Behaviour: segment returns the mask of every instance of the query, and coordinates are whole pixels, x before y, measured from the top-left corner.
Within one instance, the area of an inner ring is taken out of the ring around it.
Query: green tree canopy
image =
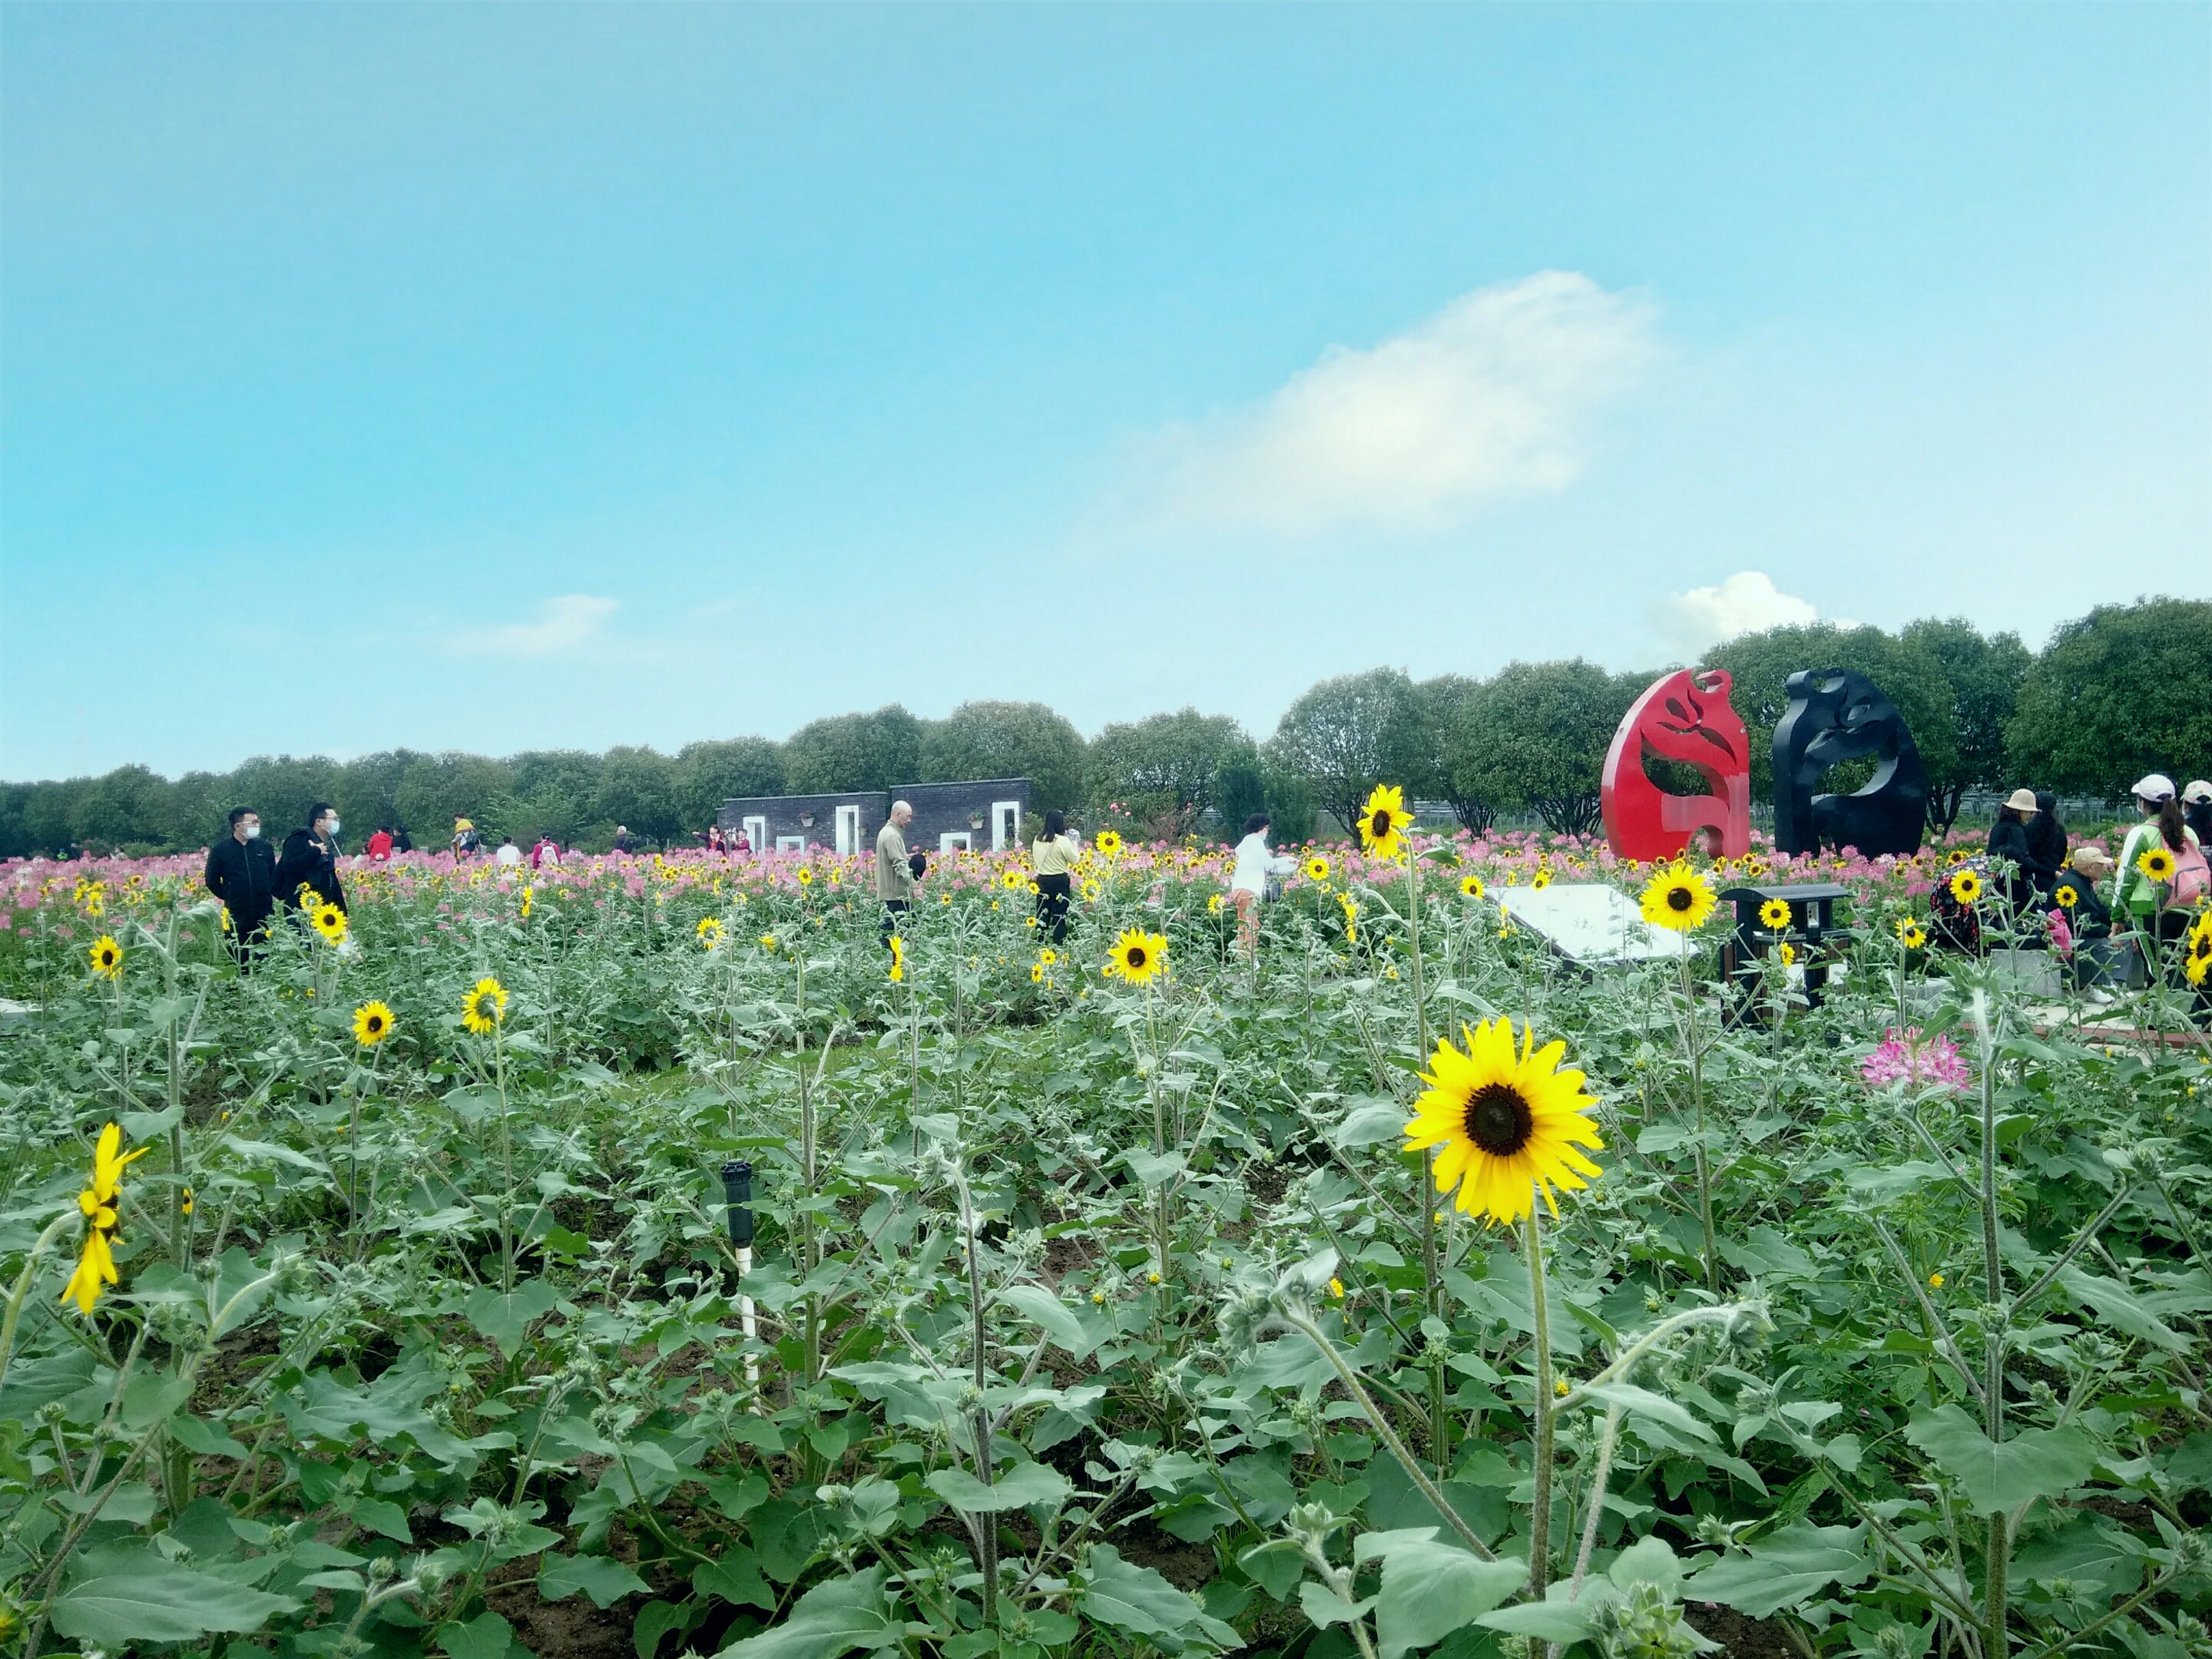
[[[2019,688],[2033,659],[2015,635],[2007,632],[1984,637],[1966,618],[1930,619],[1909,623],[1899,636],[1905,643],[1925,649],[1941,665],[1952,692],[1952,725],[1956,744],[1956,757],[1947,769],[1929,766],[1933,827],[1945,832],[1956,822],[1966,793],[2015,787],[2009,773],[2005,729],[2014,713]]]
[[[1170,820],[1184,830],[1207,808],[1218,804],[1224,769],[1253,766],[1257,761],[1257,748],[1237,720],[1224,715],[1208,715],[1188,706],[1176,713],[1156,714],[1137,722],[1108,725],[1089,748],[1090,799],[1096,806],[1120,801],[1138,818],[1152,821]]]
[[[1901,713],[1930,780],[1950,775],[1958,763],[1958,743],[1953,725],[1955,694],[1941,663],[1929,649],[1869,626],[1848,629],[1819,622],[1803,626],[1784,626],[1741,635],[1705,653],[1700,666],[1727,669],[1734,678],[1730,701],[1750,735],[1753,799],[1769,799],[1772,794],[1771,736],[1788,707],[1787,678],[1801,670],[1852,670],[1867,677],[1887,696]]]
[[[1614,676],[1580,658],[1565,662],[1512,663],[1476,693],[1460,699],[1450,744],[1455,792],[1490,805],[1532,808],[1554,831],[1588,835],[1599,822],[1601,769],[1613,733],[1632,700],[1650,681],[1644,675]]]
[[[928,723],[922,732],[920,772],[911,781],[944,781],[1005,777],[1027,777],[1032,785],[1031,800],[1037,811],[1075,806],[1082,800],[1086,754],[1085,741],[1073,725],[1042,702],[973,701],[960,705],[945,720]]]
[[[2118,796],[2147,772],[2165,771],[2179,785],[2195,777],[2212,777],[2212,603],[2164,598],[2103,608],[2063,627],[2025,675],[2008,732],[2015,773],[2036,786]]]
[[[1273,764],[1310,782],[1317,804],[1348,828],[1355,822],[1361,802],[1378,782],[1413,783],[1414,793],[1433,763],[1425,740],[1421,706],[1412,680],[1400,670],[1380,668],[1322,681],[1299,697],[1284,714],[1267,748]]]
[[[902,705],[892,704],[867,714],[854,713],[818,720],[800,727],[782,746],[786,789],[795,795],[887,790],[901,783],[921,781],[922,723]]]
[[[1416,688],[1420,715],[1419,734],[1426,757],[1425,775],[1417,786],[1420,793],[1448,801],[1462,826],[1478,833],[1489,830],[1498,810],[1498,803],[1480,793],[1475,786],[1482,775],[1474,768],[1468,747],[1471,734],[1478,733],[1486,717],[1481,706],[1488,688],[1479,679],[1447,674],[1419,683]]]
[[[772,796],[784,793],[784,769],[779,746],[758,736],[693,743],[682,747],[676,755],[679,813],[687,826],[697,830],[714,822],[724,801],[734,797]]]

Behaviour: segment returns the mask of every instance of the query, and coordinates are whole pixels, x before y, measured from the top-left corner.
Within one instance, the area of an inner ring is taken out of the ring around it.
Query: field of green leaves
[[[239,975],[191,860],[7,866],[0,1085],[0,1629],[27,1654],[234,1654],[1091,1659],[1237,1652],[1302,1659],[1650,1659],[1701,1651],[1899,1659],[2185,1659],[2209,1653],[2212,1071],[2175,995],[2096,1028],[2078,998],[2030,1008],[1992,963],[1905,951],[1896,924],[1925,914],[1938,859],[1820,871],[1853,888],[1847,977],[1817,1009],[1796,1003],[1778,955],[1747,1007],[1713,982],[1720,911],[1670,961],[1584,974],[1510,921],[1514,893],[1537,883],[1648,879],[1570,840],[1459,836],[1370,859],[1331,848],[1267,908],[1257,961],[1237,955],[1218,851],[1132,847],[1095,859],[1063,945],[1042,938],[1019,864],[976,857],[933,874],[892,955],[856,864],[604,858],[535,878],[419,857],[347,873],[351,910],[324,930],[283,925],[256,973]],[[1463,1110],[1529,1102],[1579,1070],[1597,1173],[1509,1223],[1439,1196],[1406,1133],[1418,1098],[1504,1019],[1522,1080],[1472,1085]],[[1105,972],[1126,930],[1149,941],[1139,971]],[[750,1164],[750,1206],[732,1212],[725,1166]]]

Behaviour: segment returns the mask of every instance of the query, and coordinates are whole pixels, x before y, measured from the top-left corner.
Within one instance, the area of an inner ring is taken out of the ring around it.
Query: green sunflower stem
[[[1554,1381],[1552,1363],[1547,1287],[1539,1210],[1540,1194],[1532,1189],[1525,1232],[1534,1328],[1534,1386],[1532,1470],[1534,1494],[1529,1548],[1531,1600],[1541,1601],[1548,1581],[1553,1449],[1556,1420],[1553,1407]],[[1541,1655],[1543,1646],[1540,1641],[1531,1651]]]
[[[1680,967],[1684,998],[1684,1042],[1691,1082],[1697,1134],[1695,1150],[1705,1274],[1707,1290],[1717,1296],[1720,1289],[1715,1228],[1712,1217],[1711,1169],[1705,1141],[1706,1123],[1700,1049],[1697,1040],[1695,988],[1691,971],[1688,936],[1682,934]]]
[[[1430,1148],[1423,1157],[1422,1250],[1425,1312],[1440,1319],[1443,1316],[1442,1254],[1438,1244],[1435,1149]],[[1418,854],[1407,842],[1408,927],[1417,1030],[1417,1054],[1425,1060],[1430,1050],[1421,932],[1422,898]],[[1448,1473],[1450,1455],[1450,1425],[1443,1344],[1431,1343],[1427,1348],[1431,1446],[1440,1480]]]

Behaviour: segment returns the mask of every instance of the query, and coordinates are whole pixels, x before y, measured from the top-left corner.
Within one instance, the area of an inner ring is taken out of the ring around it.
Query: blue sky
[[[1727,628],[1815,615],[1883,623],[1956,613],[2040,643],[2057,621],[2145,592],[2212,595],[2212,9],[2202,5],[1079,7],[9,5],[0,25],[0,777],[228,766],[252,753],[683,744],[896,701],[933,716],[971,696],[1043,697],[1085,728],[1191,702],[1266,732],[1313,679],[1386,661],[1422,675],[1579,653],[1622,669],[1691,654]]]

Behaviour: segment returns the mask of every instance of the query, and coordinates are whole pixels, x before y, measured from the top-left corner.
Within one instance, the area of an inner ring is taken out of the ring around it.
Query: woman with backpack
[[[2188,826],[2172,781],[2164,775],[2152,774],[2139,781],[2131,791],[2144,820],[2130,830],[2120,852],[2113,904],[2116,919],[2129,922],[2161,945],[2179,939],[2193,922],[2192,910],[2212,887],[2212,874],[2194,830]],[[2142,867],[2146,858],[2169,865],[2172,873],[2161,881]]]

